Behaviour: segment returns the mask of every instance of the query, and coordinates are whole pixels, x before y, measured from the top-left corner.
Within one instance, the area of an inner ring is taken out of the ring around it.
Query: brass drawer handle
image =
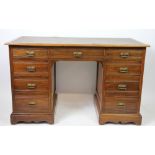
[[[26,53],[27,57],[34,57],[35,56],[35,52],[33,51],[27,51]]]
[[[73,52],[74,57],[78,58],[82,57],[83,53],[81,52]]]
[[[129,53],[127,52],[121,52],[120,55],[121,58],[128,58],[129,57]]]
[[[118,86],[118,90],[127,90],[127,85],[125,84],[119,84]]]
[[[36,102],[32,101],[27,104],[29,105],[36,105]]]
[[[35,66],[27,66],[27,71],[30,72],[35,72],[36,70]]]
[[[128,73],[128,67],[120,67],[119,72],[122,73]]]
[[[118,101],[117,106],[121,107],[126,105],[124,104],[126,103],[119,102]]]
[[[27,86],[28,89],[35,89],[36,88],[36,84],[32,83],[28,83]]]

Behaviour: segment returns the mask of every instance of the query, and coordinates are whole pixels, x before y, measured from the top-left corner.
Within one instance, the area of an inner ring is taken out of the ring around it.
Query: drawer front
[[[121,92],[128,91],[138,91],[139,89],[139,83],[137,82],[106,82],[105,85],[106,90],[109,91],[123,91]]]
[[[42,62],[38,61],[40,62],[32,61],[15,61],[14,60],[13,65],[14,76],[29,76],[27,77],[31,76],[46,77],[48,77],[48,62]]]
[[[48,52],[46,48],[23,48],[17,47],[19,48],[13,48],[13,57],[16,58],[48,58]]]
[[[117,48],[119,49],[114,48],[116,49],[112,48],[108,48],[110,49],[106,49],[105,52],[107,61],[114,62],[142,62],[144,58],[145,54],[145,49],[133,49],[127,48],[129,49],[123,48],[125,49],[119,48],[121,49]]]
[[[13,106],[14,112],[23,113],[36,113],[34,112],[38,113],[41,112],[41,113],[50,111],[50,108],[49,101],[48,97],[41,97],[41,98],[37,96],[26,97],[25,95],[24,97],[22,96],[18,97],[15,97],[15,100]]]
[[[141,73],[141,65],[139,64],[125,64],[127,63],[116,64],[110,63],[112,64],[107,64],[106,67],[106,74],[113,74],[128,75],[140,75]]]
[[[97,59],[102,60],[104,57],[104,48],[74,48],[70,47],[69,49],[69,47],[65,48],[61,48],[57,47],[59,48],[51,48],[50,51],[50,57],[54,59],[72,59],[79,60],[84,59],[93,60]]]
[[[37,80],[33,79],[14,79],[14,87],[15,91],[32,91],[30,92],[37,91],[43,91],[41,92],[45,91],[48,91],[49,87],[48,84],[48,80],[44,79]]]
[[[137,113],[139,108],[138,107],[139,103],[139,99],[137,98],[105,98],[105,102],[103,110],[106,113],[115,113],[124,114]]]

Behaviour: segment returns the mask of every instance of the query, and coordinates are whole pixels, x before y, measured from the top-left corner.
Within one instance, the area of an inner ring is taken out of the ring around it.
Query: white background
[[[119,30],[104,30],[96,31],[96,33],[91,32],[91,31],[86,34],[79,34],[75,31],[74,33],[69,31],[66,35],[66,31],[60,35],[56,35],[55,31],[51,29],[45,31],[41,30],[30,30],[0,29],[0,39],[1,43],[0,48],[0,65],[1,74],[0,79],[1,84],[0,91],[0,97],[3,104],[0,109],[0,117],[1,115],[0,125],[9,125],[10,121],[9,117],[12,110],[11,91],[9,61],[9,57],[8,46],[4,45],[4,43],[20,36],[26,35],[35,36],[47,36],[84,37],[114,37],[118,38],[127,37],[133,38],[146,43],[150,44],[151,47],[147,48],[147,50],[144,76],[142,97],[141,106],[141,113],[143,117],[142,125],[155,125],[155,115],[154,111],[155,107],[154,103],[155,101],[154,95],[155,89],[155,84],[153,81],[155,78],[155,71],[153,66],[155,66],[155,53],[154,55],[155,47],[155,29],[149,29],[137,30],[133,29]],[[95,93],[96,81],[96,62],[70,62],[57,62],[56,73],[56,87],[58,94],[57,106],[55,116],[55,125],[98,125],[97,115],[94,107],[93,100],[93,94]]]
[[[145,70],[143,93],[143,99],[142,103],[144,106],[142,113],[145,111],[144,124],[149,125],[154,124],[154,94],[155,90],[154,83],[155,74],[154,67],[155,31],[150,29],[155,29],[154,14],[155,14],[153,0],[141,1],[143,0],[132,0],[128,1],[120,0],[76,0],[50,0],[38,1],[28,0],[24,1],[20,0],[0,0],[0,43],[2,44],[6,41],[10,40],[19,35],[40,35],[57,36],[90,37],[131,37],[150,44],[152,48],[148,48]],[[0,150],[1,154],[50,154],[104,154],[139,154],[154,154],[155,127],[151,126],[147,127],[140,126],[140,127],[127,125],[123,126],[119,125],[115,125],[70,127],[43,125],[30,125],[20,126],[16,126],[0,127]],[[8,117],[2,113],[9,108],[10,93],[9,72],[7,47],[1,45],[0,50],[0,93],[1,103],[0,103],[2,120],[8,119]],[[73,89],[78,92],[89,92],[93,91],[94,86],[88,87],[90,83],[94,81],[94,77],[90,77],[82,86],[76,85],[69,86],[66,90],[65,83],[59,79],[62,83],[57,85],[58,90],[64,92],[69,92]],[[78,71],[82,74],[86,69],[90,75],[93,70],[95,73],[95,64],[72,64],[68,71],[73,71],[74,66],[75,67],[83,68]],[[58,64],[59,68],[57,74],[60,74],[64,66],[69,64]],[[86,77],[80,78],[80,82],[84,82]],[[67,73],[62,76],[67,79]]]

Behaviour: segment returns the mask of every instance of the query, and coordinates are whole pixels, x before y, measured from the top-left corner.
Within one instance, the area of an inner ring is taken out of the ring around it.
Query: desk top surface
[[[149,45],[147,44],[145,44],[130,38],[76,38],[58,37],[38,37],[24,36],[19,38],[18,38],[10,42],[6,43],[6,45],[10,45],[25,46],[68,46],[72,47],[73,46],[90,47],[149,47]]]

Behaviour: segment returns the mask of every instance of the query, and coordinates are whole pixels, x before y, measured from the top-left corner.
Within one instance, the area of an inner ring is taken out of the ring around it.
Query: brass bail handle
[[[128,67],[120,67],[119,70],[120,73],[128,73]]]
[[[28,57],[34,57],[35,56],[35,52],[33,51],[27,51],[26,54]]]
[[[74,57],[79,58],[81,58],[83,54],[82,52],[78,51],[74,52],[73,53]]]
[[[27,71],[30,72],[35,72],[36,70],[35,66],[27,66]]]
[[[36,84],[32,83],[28,83],[27,86],[28,89],[35,89],[36,88]]]
[[[125,84],[119,84],[118,86],[118,90],[127,90],[127,85]]]
[[[129,57],[129,53],[127,52],[121,52],[120,55],[121,58],[128,58]]]
[[[29,105],[36,105],[36,102],[32,101],[27,104]]]
[[[117,105],[117,106],[122,107],[126,105],[122,102],[118,102]]]

